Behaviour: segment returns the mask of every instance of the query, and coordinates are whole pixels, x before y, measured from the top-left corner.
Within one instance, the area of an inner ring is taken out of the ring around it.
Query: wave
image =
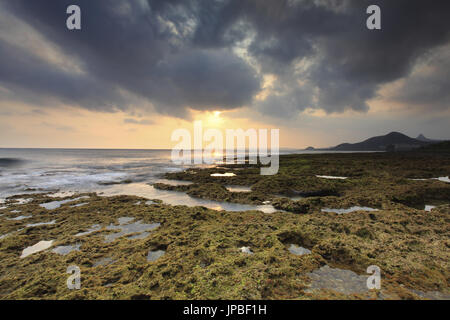
[[[17,158],[0,158],[0,167],[9,168],[14,167],[18,167],[22,165],[26,162],[26,160]]]

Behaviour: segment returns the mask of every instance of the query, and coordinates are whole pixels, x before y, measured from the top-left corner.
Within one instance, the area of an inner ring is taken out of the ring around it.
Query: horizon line
[[[0,147],[0,150],[13,150],[18,149],[25,150],[23,149],[34,150],[142,150],[151,151],[149,150],[156,151],[170,151],[174,148],[98,148],[92,147],[94,148],[84,147]],[[290,150],[304,150],[309,147],[304,148],[296,147],[279,147],[280,150],[284,149],[285,150],[289,149]],[[206,150],[204,149],[186,149],[191,151],[202,150]],[[325,148],[315,148],[318,149],[327,149]],[[244,149],[247,151],[250,149]]]

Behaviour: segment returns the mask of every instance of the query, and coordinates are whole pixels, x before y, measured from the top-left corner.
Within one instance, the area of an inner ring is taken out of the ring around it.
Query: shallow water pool
[[[322,175],[316,175],[316,177],[326,179],[342,180],[345,180],[349,178],[347,177],[331,176]]]
[[[242,211],[257,210],[266,213],[272,213],[278,211],[273,206],[268,204],[264,205],[250,205],[215,201],[190,197],[190,196],[183,192],[162,190],[157,189],[152,186],[145,183],[131,183],[133,184],[121,185],[115,185],[105,190],[102,194],[104,196],[127,195],[133,195],[143,197],[149,199],[158,199],[169,205],[184,205],[192,207],[197,206],[201,206],[215,210],[224,210],[236,212]]]
[[[13,218],[7,218],[7,220],[14,221],[20,221],[26,219],[32,218],[31,214],[30,216],[20,216]]]
[[[155,261],[161,257],[165,254],[165,251],[161,250],[156,250],[158,251],[149,251],[148,255],[147,256],[147,261],[149,262],[153,262]]]
[[[92,225],[87,231],[75,234],[74,236],[77,237],[85,236],[100,230],[101,228],[102,227],[98,224],[94,224],[96,225]]]
[[[231,192],[252,192],[251,187],[245,186],[241,186],[229,185],[231,186],[226,186],[226,189]]]
[[[305,248],[298,246],[294,244],[291,244],[289,248],[288,247],[289,252],[295,255],[299,255],[299,256],[307,254],[311,254],[311,251]]]
[[[27,224],[26,227],[34,227],[46,225],[54,225],[56,222],[56,220],[55,220],[48,222],[44,222],[31,224]]]
[[[77,244],[75,245],[59,246],[52,250],[52,252],[62,255],[66,255],[74,251],[80,251],[81,244]]]
[[[353,206],[355,207],[353,207],[346,209],[336,209],[324,208],[320,210],[323,212],[328,212],[340,214],[344,214],[359,211],[364,211],[369,212],[378,211],[378,209],[367,207]]]
[[[149,231],[151,231],[159,227],[161,223],[145,224],[141,222],[143,221],[139,221],[131,223],[135,218],[124,217],[119,219],[119,224],[118,226],[111,224],[105,229],[110,230],[121,230],[115,233],[106,235],[105,238],[105,242],[109,243],[123,236],[131,235],[137,233],[139,234],[128,238],[133,239],[140,239],[149,235]]]
[[[359,275],[354,272],[353,271],[335,268],[330,268],[327,264],[319,269],[307,274],[312,282],[308,291],[327,289],[346,294],[359,294],[368,292],[367,283],[368,276],[364,275]]]
[[[106,266],[111,264],[115,262],[115,260],[109,257],[105,257],[107,258],[102,258],[97,260],[93,263],[93,267],[102,266]]]
[[[215,173],[210,175],[212,177],[233,177],[237,175],[234,173],[222,173],[224,174],[219,173]]]
[[[48,202],[43,204],[38,205],[48,210],[53,210],[58,208],[62,206],[61,205],[77,201],[83,199],[89,199],[89,197],[88,196],[84,196],[73,199],[69,199],[65,200]]]

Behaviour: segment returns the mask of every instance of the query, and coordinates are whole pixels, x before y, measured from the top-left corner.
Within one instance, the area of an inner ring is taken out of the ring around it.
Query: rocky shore
[[[9,198],[0,207],[0,299],[450,299],[449,281],[450,275],[450,185],[444,178],[450,173],[450,158],[444,154],[400,153],[370,154],[289,155],[281,157],[279,175],[262,177],[257,166],[223,166],[166,174],[165,179],[185,181],[192,184],[155,184],[158,189],[184,192],[192,197],[237,203],[258,205],[269,204],[279,211],[267,214],[260,211],[231,212],[200,207],[170,206],[158,200],[132,196],[103,197],[94,193],[57,197],[51,194],[22,195]],[[366,285],[367,267],[377,265],[381,271],[381,290],[369,290]],[[78,266],[81,271],[81,290],[68,290],[66,283],[68,266]],[[246,186],[248,191],[232,192],[228,186]]]

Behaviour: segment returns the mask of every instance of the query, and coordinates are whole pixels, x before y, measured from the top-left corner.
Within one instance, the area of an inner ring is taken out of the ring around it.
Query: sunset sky
[[[171,148],[175,143],[170,141],[172,131],[179,128],[191,129],[194,120],[203,120],[205,127],[224,129],[279,128],[281,147],[327,147],[343,142],[357,142],[372,136],[399,131],[414,137],[422,133],[431,138],[450,139],[450,1],[398,0],[394,1],[332,0],[122,0],[110,1],[88,0],[0,0],[0,147],[117,148]],[[82,12],[82,31],[71,31],[66,28],[66,8],[73,3],[79,5]],[[366,28],[366,7],[371,4],[380,5],[382,12],[382,30],[371,31]]]

